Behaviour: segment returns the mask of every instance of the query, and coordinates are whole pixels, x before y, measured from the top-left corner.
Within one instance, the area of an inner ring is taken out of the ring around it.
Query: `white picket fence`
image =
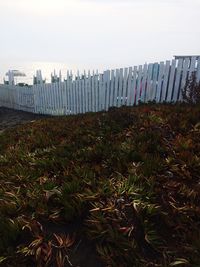
[[[151,64],[146,64],[135,67],[124,68],[104,71],[103,74],[93,73],[88,72],[87,74],[73,76],[72,73],[67,72],[67,79],[63,82],[59,82],[48,84],[41,84],[30,87],[22,87],[16,86],[0,85],[0,106],[41,114],[60,115],[66,115],[90,112],[96,112],[109,109],[109,107],[119,107],[125,105],[130,106],[137,105],[139,101],[143,102],[156,101],[157,103],[168,102],[174,102],[182,101],[182,96],[181,91],[192,72],[196,72],[196,77],[200,82],[200,57],[194,57],[182,58],[175,60]]]
[[[35,103],[34,98],[33,87],[23,87],[11,85],[0,85],[0,107],[6,107],[8,108],[20,110],[34,113],[35,111]]]

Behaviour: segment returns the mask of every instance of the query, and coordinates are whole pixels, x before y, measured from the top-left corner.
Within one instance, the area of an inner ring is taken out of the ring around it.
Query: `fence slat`
[[[79,76],[78,82],[79,86],[79,90],[78,94],[79,100],[79,112],[81,115],[82,111],[82,88],[81,77]]]
[[[47,84],[43,85],[45,86],[46,96],[47,100],[46,107],[47,114],[50,114],[50,96],[48,86]]]
[[[161,98],[162,87],[163,83],[164,69],[164,62],[160,62],[159,68],[158,81],[156,95],[156,102],[159,103]]]
[[[80,74],[79,73],[78,80],[78,99],[79,103],[78,101],[79,111],[80,115],[82,112],[82,83]]]
[[[62,93],[61,89],[60,82],[57,82],[56,84],[56,88],[57,102],[57,110],[56,114],[59,115],[63,114],[62,113],[61,109],[62,109],[60,98]]]
[[[54,94],[54,84],[50,84],[49,87],[50,85],[51,99],[51,114],[54,115],[55,106],[54,99],[55,101]]]
[[[73,98],[73,114],[76,114],[76,81],[73,80],[72,83]]]
[[[103,84],[103,74],[100,74],[99,81],[99,104],[98,105],[99,109],[97,110],[101,111],[102,109],[102,98]]]
[[[48,100],[49,102],[48,97],[48,92],[46,86],[46,84],[43,84],[45,97],[45,114],[48,114]]]
[[[159,101],[163,102],[166,101],[167,94],[167,90],[169,78],[170,66],[170,61],[166,61],[165,68],[164,67],[164,72],[163,85],[161,95],[161,100]]]
[[[67,96],[66,87],[66,83],[64,79],[63,80],[61,83],[62,85],[62,90],[63,94],[62,92],[62,98],[61,99],[63,111],[63,115],[66,115],[67,105]]]
[[[71,81],[70,87],[71,99],[71,113],[73,116],[74,112],[74,84],[72,80]]]
[[[64,79],[63,83],[64,91],[64,98],[65,100],[63,104],[64,106],[64,115],[68,115],[68,98],[67,87],[67,83],[65,79]]]
[[[59,79],[59,85],[61,90],[60,97],[61,113],[61,115],[64,115],[65,114],[66,106],[65,108],[66,100],[66,94],[64,84],[61,80],[62,79]],[[60,78],[61,78],[61,72],[60,74]]]
[[[110,94],[110,73],[109,69],[106,73],[106,77],[107,75],[106,80],[106,93],[105,102],[106,100],[105,105],[105,109],[107,112],[109,108]]]
[[[58,101],[57,88],[58,90],[57,86],[57,83],[54,83],[54,93],[55,107],[55,115],[58,115],[59,104]]]
[[[35,102],[34,107],[34,112],[37,113],[39,113],[37,111],[37,107],[38,103],[37,105],[38,101],[38,96],[36,88],[36,85],[33,85],[33,89],[34,99],[34,104]]]
[[[80,114],[80,100],[79,96],[80,92],[79,83],[79,75],[77,72],[77,79],[76,84],[77,82],[76,89],[76,101],[77,99],[76,103],[77,107],[76,106],[77,114]]]
[[[140,101],[143,102],[145,101],[146,88],[147,80],[147,74],[148,68],[147,64],[145,64],[142,71],[142,75],[141,86],[141,92]]]
[[[78,114],[78,83],[77,76],[74,82],[75,84],[74,83],[75,91],[75,114]]]
[[[115,85],[114,97],[114,101],[113,106],[116,107],[117,107],[117,100],[119,88],[119,69],[116,69],[115,82],[113,83],[115,83],[114,87]]]
[[[70,113],[72,116],[73,112],[73,85],[71,73],[70,71],[70,78],[69,82],[70,80],[69,84],[70,96]]]
[[[88,111],[91,112],[91,78],[90,71],[88,71]]]
[[[45,104],[46,102],[45,97],[44,84],[41,84],[41,102],[40,113],[45,114]]]
[[[70,114],[70,109],[69,108],[70,104],[70,100],[69,87],[69,71],[67,71],[67,80],[65,81],[66,93],[67,102],[66,105],[66,110],[65,114],[68,115]]]
[[[82,112],[82,81],[80,75],[78,80],[79,86],[79,111],[81,115]]]
[[[156,97],[157,87],[158,79],[159,69],[159,65],[158,63],[154,63],[153,74],[152,88],[151,95],[151,101],[155,101]]]
[[[91,81],[91,86],[92,100],[92,112],[95,112],[95,76],[94,69],[92,74]]]
[[[95,77],[95,82],[94,80],[95,86],[95,111],[98,112],[99,110],[99,77],[98,72],[96,72]]]
[[[36,106],[36,102],[37,100],[36,99],[37,95],[36,97],[35,85],[33,85],[32,90],[33,90],[34,104],[34,113],[37,113]],[[0,89],[0,102],[1,100],[1,87]],[[0,104],[0,106],[1,106],[1,105]]]
[[[64,82],[63,84],[62,79],[60,79],[60,83],[59,81],[61,90],[60,97],[61,112],[61,115],[64,115],[65,113],[66,96],[65,91]],[[62,78],[61,73],[60,74],[60,78]]]
[[[125,105],[127,101],[127,88],[128,74],[128,68],[125,68],[124,71],[123,87],[122,94],[122,105]]]
[[[18,108],[17,97],[17,92],[18,91],[14,90],[13,95],[13,99],[14,105],[13,103],[13,108],[16,109]]]
[[[57,107],[56,102],[57,98],[56,100],[56,94],[55,83],[53,83],[52,86],[52,91],[53,95],[52,93],[53,97],[53,115],[55,115],[56,111],[56,105]]]
[[[184,86],[185,86],[188,75],[189,64],[190,62],[189,58],[186,58],[183,63],[182,75],[181,82],[180,92],[179,97],[179,101],[183,100],[182,99],[182,93],[181,93],[184,88]]]
[[[173,96],[172,100],[173,102],[177,102],[178,101],[178,97],[180,92],[181,78],[181,73],[183,65],[183,59],[179,59],[178,62],[177,71],[176,69],[176,74],[175,83],[173,91]]]
[[[47,95],[46,84],[43,84],[44,98],[44,103],[45,101],[44,108],[44,113],[42,114],[48,114],[48,108],[47,110],[48,103],[48,99]]]
[[[52,99],[51,97],[52,103],[52,115],[56,114],[55,113],[55,95],[54,88],[54,84],[51,84],[51,95]]]
[[[84,80],[82,75],[80,80],[81,86],[81,113],[85,113],[85,80]]]
[[[131,101],[131,105],[132,107],[135,103],[136,98],[136,94],[137,78],[137,66],[134,66],[133,74],[132,83],[131,98],[130,96]]]
[[[50,97],[50,114],[53,115],[53,95],[52,88],[52,84],[48,84],[49,91]]]
[[[148,66],[148,70],[147,81],[147,86],[146,93],[145,102],[147,102],[151,100],[151,95],[152,81],[153,65],[151,62]]]
[[[138,105],[140,99],[142,87],[141,88],[142,84],[142,65],[139,66],[137,81],[136,96],[135,104]]]
[[[132,75],[133,71],[132,67],[129,67],[128,73],[128,77],[127,92],[127,103],[126,101],[127,106],[130,106],[131,104],[131,97],[132,83]]]
[[[122,98],[122,94],[123,80],[123,68],[120,69],[119,78],[119,90],[117,98],[117,106],[120,107],[121,106]]]
[[[81,92],[82,94],[81,85],[81,79],[79,74],[78,79],[78,99],[79,111],[80,115],[82,112],[81,107],[82,109],[82,99]]]
[[[51,114],[51,96],[50,89],[50,85],[47,84],[46,87],[46,89],[48,93],[48,114]]]
[[[109,107],[113,107],[114,105],[114,91],[115,87],[114,84],[115,86],[114,81],[114,77],[115,73],[113,69],[111,72],[110,90],[110,96]]]
[[[176,60],[172,60],[172,62],[170,70],[169,87],[168,85],[167,96],[166,101],[169,102],[171,102],[173,93],[173,89],[175,77],[176,67]]]
[[[57,81],[54,85],[55,90],[56,104],[56,108],[55,115],[59,115],[59,111],[60,107],[59,102],[59,92],[58,88],[59,90],[58,86],[58,82]]]
[[[132,83],[132,77],[133,71],[132,67],[129,67],[128,72],[128,77],[127,92],[127,100],[126,105],[129,106],[131,105],[131,97]]]
[[[189,72],[189,78],[191,76],[192,72],[196,71],[195,70],[196,61],[196,57],[192,57],[191,60],[191,62]]]
[[[73,107],[73,102],[72,87],[72,81],[70,77],[69,82],[69,94],[70,100],[69,111],[72,116],[73,113],[73,109],[72,111]]]
[[[88,79],[86,75],[87,74],[84,75],[85,79],[84,77],[85,81],[85,100],[86,104],[85,102],[86,108],[86,110],[84,111],[88,112],[89,111],[88,104],[88,87],[89,87],[88,83]]]
[[[101,110],[105,110],[105,103],[106,91],[106,87],[107,75],[107,71],[104,71],[103,76],[103,83],[101,95],[101,104],[102,102]]]

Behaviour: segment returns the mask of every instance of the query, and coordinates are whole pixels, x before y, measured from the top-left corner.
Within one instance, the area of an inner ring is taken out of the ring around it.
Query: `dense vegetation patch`
[[[101,113],[46,119],[27,124],[6,131],[0,135],[0,266],[39,266],[80,266],[85,267],[93,265],[82,262],[78,250],[84,240],[85,244],[93,244],[100,261],[96,258],[99,266],[127,267],[140,266],[199,266],[200,262],[200,110],[198,106],[178,105],[143,105],[138,107],[117,109],[113,108],[106,113]]]

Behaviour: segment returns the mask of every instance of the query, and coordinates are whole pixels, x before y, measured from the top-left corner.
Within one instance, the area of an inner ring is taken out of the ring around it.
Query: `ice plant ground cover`
[[[31,266],[78,266],[82,267],[97,266],[118,267],[149,266],[185,266],[198,267],[200,262],[200,106],[180,105],[157,105],[149,104],[128,108],[114,108],[104,112],[73,116],[43,119],[7,130],[0,135],[0,266],[20,267]]]

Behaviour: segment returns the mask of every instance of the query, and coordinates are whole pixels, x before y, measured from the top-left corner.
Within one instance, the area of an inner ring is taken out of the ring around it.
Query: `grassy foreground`
[[[167,105],[145,105],[140,107],[112,109],[107,113],[90,114],[66,117],[44,119],[5,131],[0,137],[0,266],[36,266],[41,267],[50,266],[54,267],[73,266],[87,267],[92,266],[122,267],[147,266],[200,266],[200,108],[183,105],[179,106]],[[83,264],[81,255],[88,243],[95,256],[94,263],[89,263],[91,254]]]

